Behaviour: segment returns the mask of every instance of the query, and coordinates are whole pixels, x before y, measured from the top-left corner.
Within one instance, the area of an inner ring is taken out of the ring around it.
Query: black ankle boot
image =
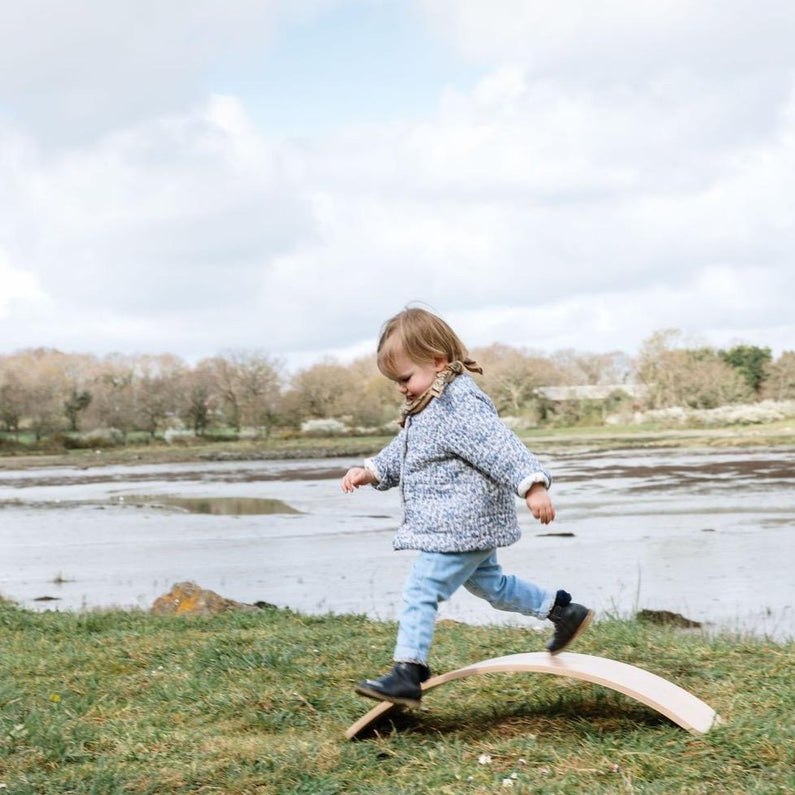
[[[547,617],[554,623],[554,634],[546,647],[550,654],[554,655],[560,652],[572,643],[588,626],[593,618],[594,612],[582,605],[570,602],[560,605],[557,601]]]
[[[421,684],[430,678],[431,673],[429,668],[424,664],[405,662],[396,662],[390,673],[378,679],[372,680],[368,679],[357,683],[355,690],[361,695],[381,701],[385,701],[419,708],[422,693]]]

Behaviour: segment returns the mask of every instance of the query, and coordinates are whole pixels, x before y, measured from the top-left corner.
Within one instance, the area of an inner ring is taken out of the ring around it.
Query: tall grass
[[[779,793],[795,790],[795,645],[742,637],[683,634],[669,628],[619,620],[598,621],[578,643],[577,651],[616,658],[668,677],[714,707],[727,722],[704,736],[691,735],[647,707],[597,685],[541,675],[503,674],[461,680],[427,694],[425,712],[405,711],[358,742],[345,741],[344,730],[374,704],[353,694],[353,682],[387,668],[396,627],[357,616],[307,616],[281,610],[226,614],[212,618],[157,617],[140,612],[34,613],[4,602],[0,606],[0,788],[8,793],[312,793],[491,793],[508,789],[524,793]],[[519,628],[479,627],[440,621],[432,666],[439,672],[498,655],[541,649],[544,638]]]

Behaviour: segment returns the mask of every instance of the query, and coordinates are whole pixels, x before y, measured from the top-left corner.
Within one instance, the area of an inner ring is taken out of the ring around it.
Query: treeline
[[[378,373],[373,356],[345,364],[328,359],[289,375],[282,361],[266,352],[232,351],[190,365],[174,355],[101,356],[65,353],[51,349],[34,349],[0,357],[0,431],[7,440],[27,433],[37,440],[57,436],[65,445],[124,443],[132,432],[153,437],[174,435],[238,437],[245,433],[265,438],[274,433],[372,432],[392,422],[402,400],[394,386]],[[503,415],[514,417],[529,426],[594,423],[620,408],[638,410],[672,407],[707,408],[766,399],[795,399],[795,352],[787,351],[774,360],[770,349],[742,344],[725,350],[684,346],[680,332],[673,330],[654,333],[634,359],[623,353],[581,354],[569,350],[547,355],[499,344],[471,351],[486,370],[478,380]],[[545,387],[608,386],[599,399],[551,400]]]

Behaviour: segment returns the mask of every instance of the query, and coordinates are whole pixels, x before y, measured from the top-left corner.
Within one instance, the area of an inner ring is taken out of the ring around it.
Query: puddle
[[[126,498],[125,503],[137,505],[174,507],[190,513],[232,516],[237,515],[301,514],[301,512],[281,500],[272,498],[226,497],[181,497],[165,495],[155,496],[134,496]]]

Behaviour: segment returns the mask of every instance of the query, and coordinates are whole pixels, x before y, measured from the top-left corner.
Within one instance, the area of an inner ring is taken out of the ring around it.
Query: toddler
[[[368,483],[381,490],[399,487],[404,516],[393,543],[394,548],[420,551],[406,582],[392,670],[380,678],[358,682],[356,692],[367,697],[419,707],[423,684],[431,675],[428,662],[439,601],[448,599],[461,585],[496,608],[552,620],[554,633],[546,648],[554,655],[566,648],[590,623],[594,611],[573,602],[566,590],[551,591],[504,573],[497,559],[497,548],[511,545],[519,539],[515,495],[524,499],[533,516],[545,525],[556,517],[548,492],[552,477],[523,443],[502,423],[491,400],[478,387],[467,372],[483,372],[446,321],[421,308],[407,308],[385,323],[378,342],[377,360],[380,371],[396,383],[405,400],[400,421],[401,430],[389,445],[362,466],[349,469],[340,483],[346,494]]]

